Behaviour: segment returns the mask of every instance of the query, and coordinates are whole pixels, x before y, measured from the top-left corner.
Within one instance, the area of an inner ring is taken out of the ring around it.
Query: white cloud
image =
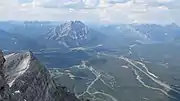
[[[30,2],[25,3],[21,3],[16,0],[3,0],[5,1],[0,1],[0,20],[81,20],[93,22],[119,23],[150,23],[165,24],[175,22],[179,24],[180,24],[179,18],[180,16],[178,13],[180,9],[180,1],[174,0],[34,0]]]
[[[174,1],[175,0],[157,0],[157,2],[164,3],[166,3]]]

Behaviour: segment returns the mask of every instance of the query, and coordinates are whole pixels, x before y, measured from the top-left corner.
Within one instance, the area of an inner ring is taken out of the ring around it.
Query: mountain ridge
[[[58,26],[53,27],[47,34],[43,35],[44,41],[42,42],[47,42],[45,43],[49,44],[53,43],[52,44],[58,47],[59,46],[67,48],[71,48],[83,46],[93,45],[97,45],[99,40],[104,37],[101,33],[94,30],[90,28],[82,22],[80,21],[68,21],[70,22],[65,22],[65,23]],[[48,45],[51,46],[53,45]]]
[[[6,31],[0,29],[0,47],[5,50],[13,51],[18,50],[36,50],[43,47],[44,46],[39,45],[36,40],[30,38],[24,35],[12,33],[10,33]],[[9,47],[10,46],[12,47]]]

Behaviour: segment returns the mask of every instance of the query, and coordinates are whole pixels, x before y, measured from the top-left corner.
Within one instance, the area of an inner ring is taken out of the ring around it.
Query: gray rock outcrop
[[[3,68],[5,60],[3,54],[1,50],[0,51],[0,101],[10,101],[10,96],[9,87],[6,82],[5,77],[4,70],[4,66]]]
[[[14,53],[9,55],[6,55],[4,59],[2,52],[0,52],[0,101],[79,101],[74,95],[74,94],[67,91],[67,90],[63,88],[65,87],[57,86],[51,78],[51,77],[47,69],[35,58],[31,52],[18,53]]]

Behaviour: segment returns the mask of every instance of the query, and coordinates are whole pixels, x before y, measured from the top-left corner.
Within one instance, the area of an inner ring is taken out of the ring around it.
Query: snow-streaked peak
[[[68,45],[68,47],[71,46],[79,46],[86,40],[88,40],[89,36],[89,29],[83,22],[79,21],[69,21],[67,22],[66,22],[63,24],[55,27],[47,34],[46,39],[51,40],[57,41],[59,44],[64,45],[67,47]]]
[[[87,34],[89,29],[88,28],[85,24],[79,21],[68,21],[70,22],[65,22],[65,23],[59,26],[57,26],[50,31],[50,33],[48,33],[48,37],[47,38],[49,39],[58,40],[64,37],[68,36],[75,40],[80,39],[82,39]]]

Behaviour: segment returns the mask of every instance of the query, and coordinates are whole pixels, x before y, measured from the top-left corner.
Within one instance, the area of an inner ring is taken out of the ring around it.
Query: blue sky
[[[1,0],[0,3],[0,20],[56,20],[60,21],[71,20],[80,20],[89,22],[102,23],[143,23],[164,24],[175,23],[180,24],[180,0]]]

